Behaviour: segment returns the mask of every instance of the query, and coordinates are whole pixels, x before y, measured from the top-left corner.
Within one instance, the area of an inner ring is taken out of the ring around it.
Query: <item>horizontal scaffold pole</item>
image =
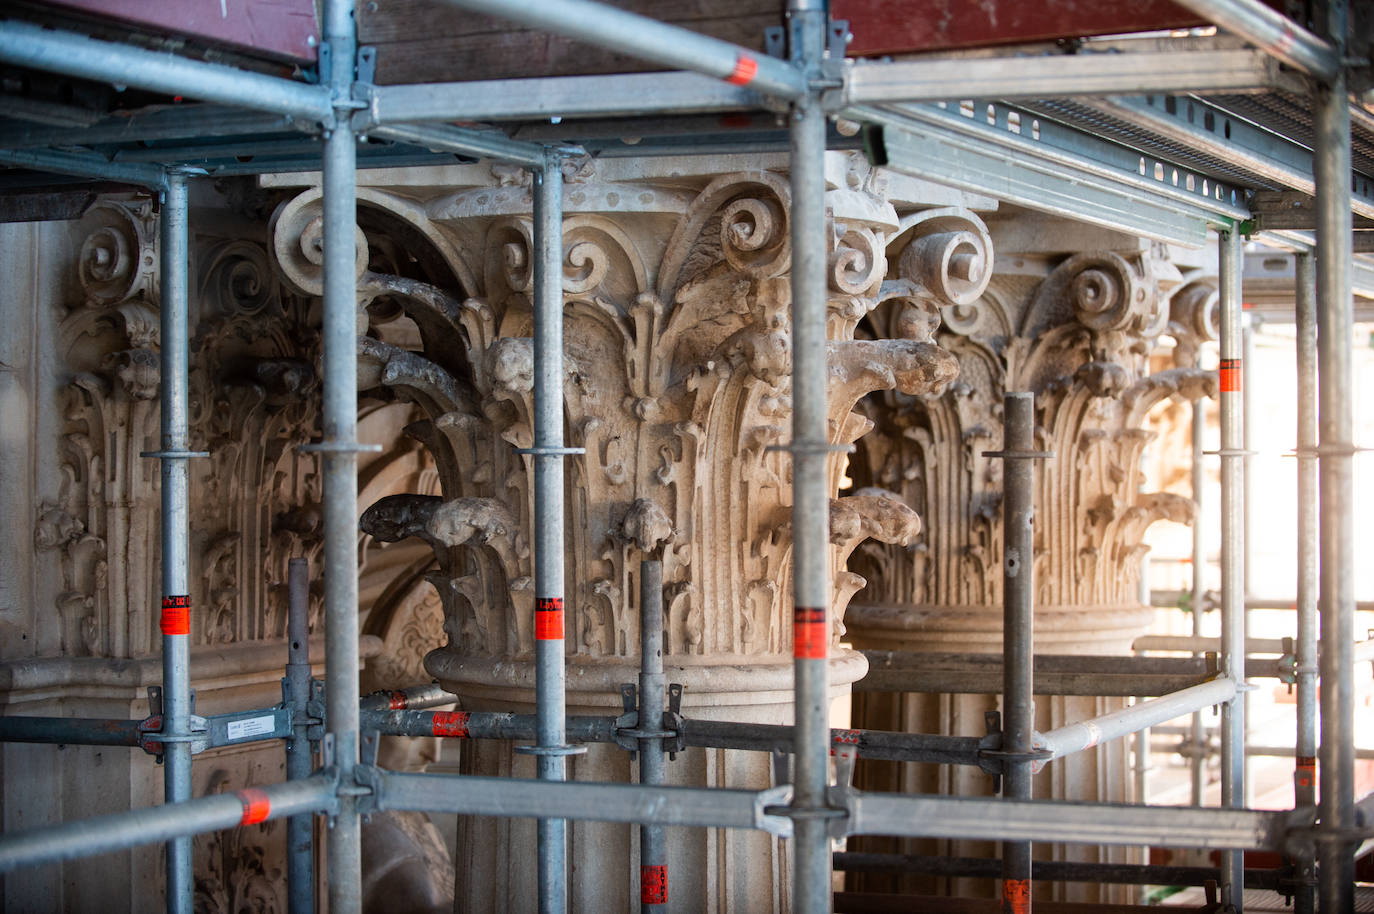
[[[20,868],[97,855],[143,845],[162,843],[173,839],[306,813],[329,812],[336,806],[334,779],[322,775],[302,780],[244,790],[65,823],[59,825],[0,835],[0,874]]]
[[[1211,706],[1230,702],[1237,694],[1236,683],[1224,676],[1173,693],[1139,703],[1109,714],[1037,734],[1034,741],[1035,747],[1052,752],[1051,758],[1059,758]]]
[[[151,91],[283,114],[320,123],[331,123],[333,115],[330,94],[326,88],[216,64],[196,61],[167,52],[153,51],[16,21],[0,21],[0,62]]]
[[[791,101],[808,92],[808,81],[801,71],[789,64],[744,47],[591,0],[526,0],[517,4],[502,0],[445,0],[452,5],[559,34],[677,70],[693,71]]]
[[[489,80],[366,87],[366,127],[425,121],[513,121],[551,118],[643,116],[750,110],[761,108],[763,99],[757,92],[692,72],[664,72]]]
[[[1341,70],[1341,56],[1338,49],[1259,0],[1176,0],[1180,5],[1225,30],[1245,38],[1281,61],[1319,78],[1330,79]]]
[[[1159,93],[1247,91],[1283,85],[1278,63],[1264,52],[1245,49],[1199,49],[1189,50],[1062,54],[1033,57],[1002,57],[855,63],[846,71],[843,90],[836,90],[842,105],[855,105],[990,98],[1048,98],[1090,95],[1129,95]]]

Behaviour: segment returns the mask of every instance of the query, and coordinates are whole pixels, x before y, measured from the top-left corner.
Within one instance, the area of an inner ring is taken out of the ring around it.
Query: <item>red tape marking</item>
[[[1219,369],[1220,391],[1224,393],[1241,391],[1241,359],[1221,359]]]
[[[1277,41],[1271,46],[1274,53],[1278,55],[1286,55],[1294,46],[1296,41],[1296,37],[1290,25],[1285,24],[1281,35]]]
[[[562,598],[537,598],[536,602],[535,623],[535,636],[537,640],[564,640],[564,610]]]
[[[163,597],[160,621],[161,632],[164,636],[177,635],[189,635],[190,631],[190,595],[173,595]]]
[[[240,825],[245,826],[256,824],[264,821],[268,818],[271,808],[270,798],[264,791],[254,788],[248,788],[237,792],[237,796],[242,804],[243,810]]]
[[[1017,914],[1030,914],[1030,881],[1025,879],[1007,879],[1002,882],[1002,894],[1003,908]]]
[[[725,80],[732,84],[742,86],[747,85],[757,76],[758,64],[755,59],[746,55],[738,55],[734,69],[730,75]]]
[[[437,737],[467,738],[469,734],[468,729],[469,712],[435,712],[432,721],[432,734]]]
[[[394,690],[389,693],[389,710],[403,710],[408,708],[408,698],[403,691]]]
[[[825,609],[819,608],[796,607],[794,611],[794,657],[798,659],[825,659],[828,655],[829,629]]]
[[[666,904],[668,900],[667,893],[667,867],[663,865],[646,866],[641,866],[641,903],[648,905]]]
[[[1299,787],[1314,787],[1316,783],[1316,757],[1299,756],[1296,760],[1296,782]]]
[[[857,749],[845,747],[857,747],[861,738],[860,730],[838,730],[832,732],[830,754],[833,758],[837,753],[837,749],[840,753],[854,753]]]

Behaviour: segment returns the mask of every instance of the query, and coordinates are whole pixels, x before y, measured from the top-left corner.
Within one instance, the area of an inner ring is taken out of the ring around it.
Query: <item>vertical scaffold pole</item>
[[[662,731],[666,688],[662,652],[663,642],[662,561],[645,559],[640,565],[641,649],[638,728],[643,731]],[[665,829],[662,825],[640,825],[640,875],[641,913],[646,914],[664,910],[668,900],[668,883]],[[639,782],[648,785],[663,785],[666,780],[663,738],[640,738],[639,743]]]
[[[1346,80],[1343,72],[1315,92],[1316,272],[1319,423],[1320,555],[1320,711],[1321,725],[1319,818],[1324,828],[1332,831],[1319,844],[1319,910],[1324,911],[1353,911],[1354,860],[1352,844],[1333,833],[1355,826],[1354,691],[1353,666],[1354,616],[1352,351],[1353,341],[1351,176],[1351,129]],[[1326,5],[1325,36],[1343,51],[1348,24],[1345,0],[1330,0]]]
[[[1205,529],[1202,521],[1205,496],[1206,473],[1203,456],[1206,427],[1206,408],[1204,399],[1192,401],[1191,428],[1191,490],[1195,511],[1192,533],[1192,576],[1191,591],[1192,621],[1191,632],[1194,638],[1203,637],[1204,607],[1206,596],[1206,573]],[[1202,711],[1195,711],[1191,717],[1191,734],[1192,752],[1189,757],[1191,781],[1191,805],[1202,806],[1206,782],[1206,757],[1207,735]]]
[[[1003,471],[1004,489],[1004,613],[1003,646],[1004,679],[1002,752],[1010,754],[1027,754],[1033,749],[1034,717],[1033,692],[1033,498],[1034,398],[1031,392],[1008,392],[1004,399]],[[1003,914],[1029,914],[1031,907],[1031,844],[1024,841],[1005,841],[1002,846],[1002,874],[1001,907]],[[1003,772],[1003,797],[1027,801],[1032,795],[1032,761],[1007,759]]]
[[[1241,383],[1242,411],[1242,501],[1241,517],[1242,529],[1242,607],[1247,606],[1253,592],[1253,557],[1254,453],[1253,449],[1254,385],[1250,383]],[[1244,703],[1245,724],[1242,747],[1244,771],[1241,805],[1247,807],[1254,803],[1254,787],[1251,769],[1252,762],[1247,750],[1250,740],[1252,721],[1250,692],[1246,691],[1235,699]],[[1254,369],[1255,337],[1259,320],[1253,313],[1243,310],[1241,317],[1241,362],[1246,372]],[[1245,616],[1245,629],[1248,633],[1248,609],[1243,609]],[[1237,294],[1242,294],[1238,283]]]
[[[831,865],[827,821],[823,816],[827,798],[829,733],[828,714],[828,650],[830,637],[829,508],[827,469],[829,452],[827,382],[825,190],[824,162],[826,119],[814,90],[793,103],[790,128],[792,276],[793,514],[794,558],[794,672],[795,768],[793,789],[794,837],[794,910],[800,914],[824,914],[831,910]],[[794,63],[810,76],[818,74],[828,17],[823,0],[788,0],[788,28]]]
[[[564,557],[563,388],[563,246],[563,185],[560,158],[550,150],[543,168],[534,173],[534,239],[537,253],[533,265],[535,297],[534,332],[534,503],[535,611],[537,775],[542,780],[565,780]],[[562,914],[566,909],[566,819],[539,819],[537,825],[538,889],[540,914]]]
[[[288,779],[297,780],[309,777],[312,767],[312,752],[308,737],[307,706],[311,696],[312,671],[309,659],[308,628],[309,593],[309,562],[303,558],[292,558],[289,562],[288,662],[284,684],[284,698],[293,715],[292,735],[286,743],[286,771]],[[303,814],[290,817],[287,822],[287,878],[289,914],[314,914],[314,874],[313,815]]]
[[[357,421],[356,366],[357,358],[355,249],[356,241],[356,144],[349,105],[357,44],[352,0],[326,0],[324,36],[329,48],[330,72],[327,77],[335,98],[334,122],[325,132],[323,168],[323,443],[324,594],[326,621],[326,704],[328,729],[342,789],[336,817],[327,839],[328,901],[330,914],[357,914],[361,909],[361,827],[355,796],[350,795],[359,758],[358,593],[357,566]]]
[[[1318,631],[1317,588],[1318,499],[1317,456],[1318,433],[1316,401],[1317,391],[1316,349],[1317,345],[1314,263],[1311,253],[1299,253],[1296,260],[1295,303],[1297,382],[1297,454],[1296,719],[1297,723],[1294,780],[1295,807],[1310,807],[1316,804]],[[1294,895],[1294,914],[1311,914],[1315,911],[1314,860],[1299,860],[1299,882]]]
[[[188,503],[188,344],[188,190],[186,173],[171,169],[165,179],[161,224],[161,451],[162,573],[163,596],[161,612],[164,734],[171,739],[163,744],[165,764],[164,799],[169,804],[191,799],[192,746],[189,742],[191,707],[189,660],[190,623],[188,577],[189,508]],[[190,914],[193,906],[192,839],[187,837],[172,840],[166,844],[166,910],[171,914]]]
[[[1221,665],[1224,674],[1239,685],[1244,685],[1246,623],[1244,583],[1244,439],[1243,435],[1241,297],[1241,236],[1235,228],[1219,232],[1220,326],[1221,496],[1222,544],[1221,619]],[[1245,739],[1244,691],[1239,688],[1234,698],[1223,706],[1222,721],[1221,806],[1238,809],[1244,805]],[[1239,851],[1225,851],[1222,858],[1222,904],[1240,912],[1243,906],[1243,854]]]

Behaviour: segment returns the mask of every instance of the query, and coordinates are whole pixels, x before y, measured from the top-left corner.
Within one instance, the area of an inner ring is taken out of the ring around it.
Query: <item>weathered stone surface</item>
[[[783,452],[790,426],[789,194],[785,174],[759,169],[720,173],[712,160],[691,161],[670,181],[613,174],[618,165],[588,161],[568,165],[564,229],[564,387],[567,443],[587,453],[568,459],[566,593],[569,707],[602,713],[619,711],[619,683],[634,680],[638,666],[638,563],[649,556],[664,561],[665,662],[670,680],[686,686],[685,712],[719,719],[790,720],[790,464]],[[361,277],[368,295],[382,289],[422,332],[417,352],[381,346],[376,327],[360,340],[360,383],[415,403],[426,418],[409,429],[434,455],[443,501],[394,499],[367,510],[364,529],[382,539],[417,536],[432,545],[439,571],[429,575],[443,603],[449,642],[426,658],[426,667],[473,708],[528,708],[533,689],[531,460],[516,451],[531,444],[532,379],[529,191],[518,175],[492,172],[491,186],[449,190],[415,206],[389,207],[425,234],[461,240],[441,254],[453,269],[453,286],[438,289],[369,271]],[[971,214],[947,208],[902,220],[874,188],[875,176],[858,159],[838,157],[851,164],[829,196],[834,224],[830,271],[831,440],[849,445],[872,427],[853,407],[873,390],[929,395],[955,378],[958,365],[929,336],[937,303],[964,300],[985,285],[992,255],[986,228]],[[690,836],[672,850],[684,910],[787,909],[786,864],[772,839],[709,834],[705,846]],[[479,910],[499,896],[515,911],[533,906],[532,886],[514,870],[534,849],[526,824],[462,821],[459,855],[474,862],[458,905]],[[832,618],[838,639],[848,598],[864,581],[844,570],[847,557],[865,539],[909,543],[921,526],[915,512],[891,494],[874,490],[835,501]],[[620,875],[631,828],[577,824],[571,838],[579,911],[626,907],[635,886]],[[735,752],[692,752],[669,772],[675,782],[760,787],[770,784],[767,760]],[[856,327],[882,300],[908,298],[912,312],[899,339],[852,339]],[[508,747],[482,745],[463,754],[462,771],[533,773]],[[629,775],[620,751],[595,747],[573,763],[576,777],[621,780]],[[832,678],[838,696],[864,671],[863,658],[835,644]],[[303,220],[279,218],[274,249],[291,255],[283,269],[297,269],[305,242],[281,237]],[[885,283],[892,241],[919,273],[895,290]],[[749,843],[755,855],[746,869],[708,849],[718,841]],[[837,495],[845,459],[832,458],[832,492]],[[366,198],[379,206],[400,191],[376,188]],[[312,191],[280,210],[305,211]]]
[[[1215,392],[1215,377],[1189,364],[1150,375],[1147,355],[1161,332],[1207,334],[1206,318],[1194,325],[1196,308],[1207,305],[1205,281],[1187,284],[1161,248],[1137,245],[1132,250],[1025,254],[999,247],[999,261],[1019,265],[1016,273],[995,275],[980,296],[946,306],[934,341],[959,358],[960,378],[936,396],[872,395],[858,407],[876,427],[860,441],[850,474],[857,486],[875,485],[896,493],[923,517],[923,533],[903,548],[870,541],[859,546],[849,568],[870,582],[855,598],[847,624],[856,647],[937,651],[1000,651],[1002,634],[1001,465],[983,452],[1000,449],[1002,393],[1028,389],[1036,394],[1036,444],[1056,456],[1035,466],[1035,647],[1041,653],[1124,653],[1152,616],[1138,597],[1144,530],[1157,519],[1191,520],[1191,503],[1165,493],[1141,493],[1141,457],[1151,434],[1144,428],[1150,408],[1173,396],[1188,398]],[[997,708],[997,696],[864,695],[856,703],[856,723],[875,728],[982,735],[984,712]],[[1130,798],[1126,748],[1119,743],[1055,762],[1036,780],[1036,794],[1071,799],[1125,801]],[[991,780],[977,771],[861,763],[858,783],[871,789],[990,794]],[[1102,713],[1121,700],[1040,697],[1036,727],[1046,729]],[[875,336],[925,330],[931,322],[912,315],[908,305],[887,305],[871,316]],[[870,846],[942,853],[984,853],[991,849],[967,843],[869,841]],[[1107,901],[1111,892],[1081,886],[1058,890],[1066,900]],[[1116,859],[1125,853],[1074,847],[1072,859]],[[855,884],[890,891],[895,883],[872,877],[852,877]],[[963,895],[986,890],[976,882],[960,881],[944,888]],[[935,891],[928,879],[899,882],[905,890]],[[901,269],[920,273],[903,258]]]

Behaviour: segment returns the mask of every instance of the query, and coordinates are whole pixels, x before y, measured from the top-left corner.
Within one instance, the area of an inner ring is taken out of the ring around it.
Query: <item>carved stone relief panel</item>
[[[193,638],[202,644],[284,637],[286,559],[318,549],[318,482],[314,458],[299,455],[294,447],[310,439],[316,422],[315,340],[304,298],[283,295],[264,246],[253,240],[194,236],[191,362],[191,447],[211,452],[208,460],[192,462],[192,556]],[[156,217],[150,201],[136,198],[102,200],[86,218],[78,268],[85,299],[68,310],[61,324],[61,350],[72,377],[64,392],[58,500],[41,506],[35,529],[36,548],[60,550],[63,582],[56,604],[62,623],[61,651],[66,655],[127,657],[155,651],[158,635],[152,610],[158,595],[158,465],[139,453],[156,448],[160,432]]]

